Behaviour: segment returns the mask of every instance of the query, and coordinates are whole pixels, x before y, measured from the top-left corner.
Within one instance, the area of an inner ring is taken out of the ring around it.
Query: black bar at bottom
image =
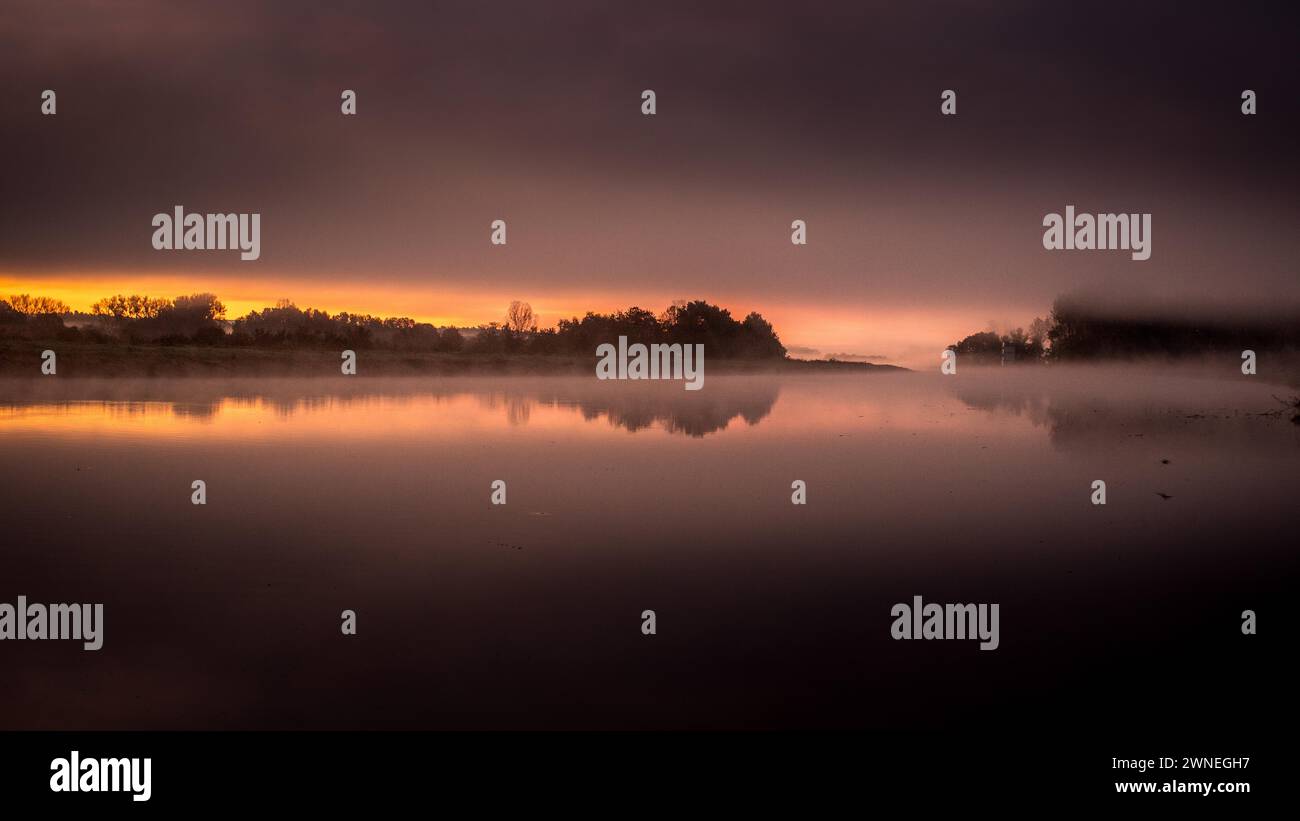
[[[654,807],[678,811],[703,805],[766,810],[781,807],[800,812],[841,807],[904,806],[940,802],[972,807],[1165,807],[1177,811],[1193,805],[1230,813],[1261,801],[1279,801],[1296,758],[1280,742],[1153,739],[1099,740],[1055,735],[991,737],[987,734],[735,733],[731,734],[623,733],[580,734],[263,732],[205,733],[48,732],[0,735],[0,784],[7,807],[31,803],[48,809],[237,809],[273,806],[338,810],[343,807],[389,809],[438,803],[447,810],[581,808],[613,813]],[[74,750],[80,768],[103,772],[103,759],[150,759],[148,801],[135,801],[130,785],[117,792],[53,791],[59,758],[71,763]],[[1212,793],[1202,796],[1187,785],[1209,783]]]

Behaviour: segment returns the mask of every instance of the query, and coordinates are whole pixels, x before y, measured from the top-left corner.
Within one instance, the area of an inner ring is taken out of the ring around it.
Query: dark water
[[[1190,734],[1271,726],[1286,690],[1279,625],[1293,577],[1300,428],[1272,395],[1286,392],[1252,379],[1144,371],[967,371],[960,375],[707,376],[705,390],[576,379],[137,381],[34,380],[0,383],[0,601],[104,602],[104,649],[86,653],[77,642],[0,642],[0,728],[662,728],[1060,726],[1063,732],[1153,728]],[[890,608],[917,595],[928,601],[1000,603],[1000,648],[982,653],[973,641],[892,641]],[[1259,613],[1259,636],[1241,635],[1241,610]],[[358,613],[358,636],[340,635],[340,611]],[[190,504],[192,480],[207,481],[208,505]],[[507,481],[507,505],[488,503],[494,479]],[[791,505],[791,481],[807,482],[808,505]],[[640,633],[642,610],[656,610],[658,635]],[[1107,481],[1107,505],[1089,503],[1094,479]]]

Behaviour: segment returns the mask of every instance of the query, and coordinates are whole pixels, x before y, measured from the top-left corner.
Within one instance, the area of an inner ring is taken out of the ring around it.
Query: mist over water
[[[1068,706],[1066,722],[1162,722],[1237,675],[1262,683],[1280,680],[1264,652],[1237,642],[1240,610],[1280,604],[1293,571],[1294,487],[1300,431],[1281,401],[1295,392],[1229,371],[1063,368],[964,369],[951,378],[929,373],[709,376],[705,390],[686,393],[679,384],[600,382],[590,378],[211,380],[14,380],[0,382],[0,496],[6,516],[0,599],[105,602],[105,649],[87,654],[59,642],[5,642],[10,674],[0,678],[0,725],[15,728],[330,727],[666,727],[937,726],[1036,721],[1037,710],[1094,678],[1096,701]],[[992,654],[963,642],[892,642],[889,607],[919,594],[928,600],[1002,602],[1002,646]],[[358,612],[358,636],[339,636],[339,611]],[[659,635],[641,636],[638,614],[656,609]],[[489,505],[489,484],[507,481],[508,505]],[[208,483],[207,506],[189,503],[194,478]],[[789,503],[794,479],[808,483],[808,505]],[[1106,480],[1108,504],[1090,504],[1090,483]],[[1123,681],[1145,678],[1146,691],[1119,693]],[[1214,670],[1203,668],[1197,649],[1213,645]],[[1265,720],[1246,702],[1233,721]]]

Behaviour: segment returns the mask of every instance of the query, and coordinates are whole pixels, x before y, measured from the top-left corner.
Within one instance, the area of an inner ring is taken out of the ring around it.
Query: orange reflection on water
[[[882,431],[960,436],[975,431],[1027,429],[1026,420],[1009,417],[977,420],[969,407],[936,390],[932,380],[905,375],[784,379],[775,375],[710,377],[704,390],[685,392],[680,383],[612,383],[580,378],[540,378],[351,382],[339,387],[313,380],[249,384],[198,380],[156,381],[96,390],[81,388],[72,380],[25,400],[0,403],[0,434],[43,437],[229,441],[438,439],[508,435],[513,432],[550,438],[602,437],[635,433],[696,437],[739,434],[790,439],[863,434]],[[57,388],[68,394],[66,399],[51,391]]]
[[[195,439],[233,441],[336,438],[361,440],[410,436],[424,438],[462,437],[524,425],[536,431],[573,431],[585,425],[573,409],[529,401],[511,400],[492,403],[470,393],[450,396],[376,396],[356,398],[329,397],[299,400],[290,403],[262,398],[224,398],[210,403],[86,401],[60,403],[0,406],[0,435],[7,434],[73,438]]]

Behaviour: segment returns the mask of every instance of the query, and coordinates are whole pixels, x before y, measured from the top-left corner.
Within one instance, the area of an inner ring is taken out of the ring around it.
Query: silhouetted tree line
[[[0,335],[111,343],[178,345],[183,344],[300,348],[314,347],[492,354],[593,354],[598,345],[626,336],[630,343],[703,343],[708,356],[715,358],[783,358],[786,352],[771,324],[756,312],[737,322],[727,309],[701,301],[676,303],[658,316],[637,307],[611,314],[587,313],[584,317],[561,320],[555,328],[539,329],[530,304],[512,301],[503,323],[488,323],[465,333],[454,327],[440,328],[405,317],[382,318],[345,312],[333,314],[311,308],[301,309],[288,300],[227,322],[224,306],[215,295],[204,293],[167,300],[138,295],[115,295],[96,302],[90,313],[73,311],[57,300],[21,295],[0,301]]]
[[[1141,317],[1121,314],[1089,304],[1078,298],[1062,297],[1055,300],[1049,320],[1035,319],[1028,331],[1019,328],[1007,334],[984,332],[971,335],[948,347],[962,356],[985,362],[1000,362],[1006,349],[1016,362],[1085,361],[1155,357],[1165,358],[1222,353],[1238,354],[1243,350],[1300,350],[1300,317],[1243,319],[1165,316]]]
[[[66,304],[49,298],[18,295],[0,301],[0,334],[36,339],[49,338],[98,342],[217,344],[226,342],[227,332],[222,319],[226,309],[214,294],[202,293],[168,299],[117,295],[103,299],[94,304],[90,313],[72,311]]]
[[[1008,333],[1000,335],[991,331],[973,334],[950,346],[965,362],[998,363],[1006,361],[1021,363],[1036,363],[1044,361],[1048,355],[1046,345],[1050,331],[1050,324],[1045,320],[1037,317],[1028,330],[1017,328]]]
[[[753,311],[741,322],[733,318],[728,310],[703,301],[677,302],[658,317],[636,306],[614,314],[587,313],[582,319],[561,320],[554,331],[555,343],[572,350],[594,350],[599,344],[616,342],[619,336],[627,336],[629,344],[639,343],[648,344],[703,344],[707,356],[715,358],[744,358],[751,359],[784,358],[786,351],[772,325],[759,314]]]
[[[381,318],[367,315],[344,312],[333,314],[311,308],[300,309],[287,300],[281,300],[275,307],[254,311],[231,323],[230,344],[293,348],[319,347],[359,349],[374,348],[409,351],[461,351],[465,342],[458,330],[450,327],[439,329],[429,323],[421,323],[406,317]]]
[[[1300,350],[1300,316],[1264,318],[1193,318],[1172,316],[1139,318],[1116,315],[1087,305],[1079,300],[1060,297],[1053,306],[1049,339],[1052,358],[1060,360],[1080,360],[1110,358],[1134,358],[1150,356],[1175,357],[1188,354],[1225,353],[1239,354],[1243,350]]]
[[[616,343],[620,336],[627,337],[628,343],[705,344],[706,355],[712,358],[784,358],[786,351],[772,325],[757,313],[751,313],[742,321],[735,320],[727,309],[701,301],[676,303],[659,315],[635,306],[612,314],[589,312],[581,318],[561,319],[555,328],[537,329],[529,305],[513,303],[504,324],[492,323],[481,326],[464,343],[466,350],[472,353],[592,354],[602,343]]]

